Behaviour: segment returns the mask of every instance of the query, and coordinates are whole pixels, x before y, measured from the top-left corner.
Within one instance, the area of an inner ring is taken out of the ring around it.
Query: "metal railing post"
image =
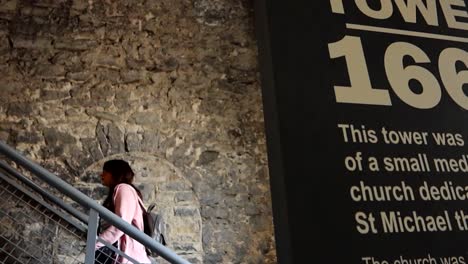
[[[90,209],[89,217],[88,222],[88,229],[87,238],[86,249],[85,264],[94,264],[95,260],[95,248],[97,235],[97,231],[99,218],[98,212],[92,209]]]

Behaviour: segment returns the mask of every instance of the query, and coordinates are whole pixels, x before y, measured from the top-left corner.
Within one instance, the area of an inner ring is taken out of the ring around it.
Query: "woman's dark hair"
[[[113,160],[109,160],[105,162],[103,166],[103,170],[111,174],[113,181],[113,185],[109,186],[109,192],[103,204],[105,207],[114,212],[113,196],[114,190],[117,184],[124,183],[131,185],[142,199],[142,193],[132,184],[134,179],[134,173],[129,164],[123,160],[115,159]]]
[[[134,179],[134,173],[130,166],[126,161],[122,160],[115,159],[113,160],[109,160],[105,162],[103,166],[103,170],[110,173],[112,177],[114,183],[117,184],[123,183],[132,184],[132,183]]]

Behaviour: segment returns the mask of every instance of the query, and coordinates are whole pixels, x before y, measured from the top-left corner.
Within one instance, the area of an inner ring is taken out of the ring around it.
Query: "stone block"
[[[203,206],[201,212],[202,217],[207,218],[227,219],[229,216],[229,210],[218,205],[219,206],[213,207],[207,206]]]
[[[151,82],[155,83],[153,84],[159,88],[169,87],[169,86],[171,83],[169,76],[166,72],[158,72],[150,75]]]
[[[73,35],[73,39],[76,40],[86,40],[90,41],[92,40],[96,40],[98,37],[95,32],[95,30],[91,28],[92,29],[88,29],[84,28],[86,29],[81,30],[75,34]]]
[[[135,133],[130,133],[125,136],[125,141],[126,151],[131,152],[140,150],[140,144],[141,140],[139,135]]]
[[[83,146],[85,152],[95,161],[102,159],[104,157],[99,147],[98,142],[95,138],[83,138],[80,140]]]
[[[0,6],[0,13],[4,13],[15,12],[18,4],[18,0],[11,0],[7,1],[4,1]]]
[[[64,144],[72,144],[76,143],[76,139],[71,135],[66,133],[61,132],[54,128],[45,128],[43,132],[44,137],[47,144],[53,145]]]
[[[109,140],[111,152],[111,154],[116,154],[121,153],[125,151],[125,148],[123,138],[123,134],[119,127],[117,127],[114,123],[110,123],[108,126],[108,135],[107,135]]]
[[[103,83],[105,84],[98,85],[91,88],[90,91],[91,99],[101,102],[103,101],[107,101],[111,100],[114,96],[115,92],[115,88],[111,85],[107,83]]]
[[[119,108],[123,109],[127,109],[131,108],[131,104],[137,101],[138,106],[142,106],[143,102],[139,100],[133,100],[133,87],[129,86],[123,86],[119,87],[119,89],[115,91],[115,93],[114,104]]]
[[[15,13],[11,12],[0,12],[0,19],[4,21],[12,21],[14,18],[15,17]],[[7,23],[4,23],[0,22],[0,26],[1,24],[2,26],[6,24]]]
[[[28,117],[33,112],[33,108],[31,104],[24,102],[15,102],[17,103],[13,103],[9,104],[7,111],[7,115],[21,117]]]
[[[183,182],[166,182],[168,183],[164,183],[162,187],[166,189],[168,191],[179,191],[190,190],[190,186]]]
[[[55,48],[59,50],[78,51],[83,51],[92,50],[96,45],[97,47],[97,42],[94,40],[84,40],[78,39],[80,40],[65,40],[57,41],[55,44]]]
[[[9,26],[10,32],[13,32],[17,35],[23,35],[32,37],[36,36],[40,28],[40,25],[36,23],[34,19],[26,21],[27,20],[11,19],[11,22]]]
[[[85,86],[80,86],[76,85],[70,90],[70,94],[72,98],[80,98],[80,99],[84,98],[89,97],[89,88]]]
[[[63,105],[73,107],[93,107],[97,104],[94,102],[89,100],[89,98],[67,98],[62,101]]]
[[[94,183],[98,184],[101,183],[101,179],[99,173],[95,172],[88,171],[83,175],[82,175],[80,179],[82,182],[89,183]]]
[[[41,94],[40,100],[43,101],[56,100],[63,99],[69,97],[70,97],[70,93],[67,91],[46,90],[41,90],[40,94]]]
[[[37,144],[38,143],[42,140],[42,136],[39,134],[35,132],[21,131],[20,130],[16,136],[16,142],[19,143]]]
[[[270,218],[265,217],[261,215],[255,215],[250,218],[250,222],[253,229],[259,232],[266,231],[272,226],[272,223]]]
[[[141,150],[147,152],[152,152],[156,151],[159,147],[160,142],[160,138],[158,134],[152,131],[145,131],[143,135],[143,136],[141,144]]]
[[[121,79],[123,83],[127,83],[125,84],[139,82],[145,79],[144,73],[139,71],[133,70],[124,70],[120,72]]]
[[[176,203],[181,202],[193,201],[194,199],[193,193],[191,192],[179,192],[181,193],[176,193],[174,200]]]
[[[4,54],[6,55],[10,48],[10,44],[9,40],[7,36],[2,34],[1,29],[0,31],[0,54]],[[0,23],[0,27],[2,26]]]
[[[159,117],[156,113],[148,112],[136,112],[129,117],[128,122],[134,124],[145,126],[157,127],[161,122]]]
[[[96,133],[97,139],[99,143],[100,149],[101,149],[104,156],[108,156],[110,147],[110,144],[107,139],[107,130],[105,126],[100,123],[96,126]]]
[[[66,78],[71,81],[78,82],[84,82],[92,78],[93,74],[91,72],[87,71],[81,71],[79,72],[69,72],[66,74]]]
[[[197,184],[196,187],[196,191],[199,195],[199,200],[202,205],[210,206],[214,206],[219,204],[223,200],[223,196],[224,194],[219,191],[215,191],[212,189],[206,186],[206,184]],[[204,186],[204,188],[200,188],[199,186]]]
[[[255,70],[257,66],[257,62],[256,59],[257,57],[254,51],[249,51],[248,49],[244,49],[244,52],[238,55],[233,59],[232,66],[234,68],[241,71],[250,72],[248,71],[256,72]]]
[[[205,263],[201,260],[201,256],[195,257],[190,256],[186,256],[185,258],[189,263],[196,264],[200,264]]]
[[[193,243],[188,243],[176,242],[172,244],[172,248],[176,251],[183,251],[185,253],[192,251],[196,251],[196,248]]]
[[[143,197],[143,201],[149,202],[147,201],[152,201],[154,198],[156,190],[155,186],[152,184],[140,184],[137,186],[140,191],[141,191]],[[138,182],[139,181],[138,176],[140,175],[136,175],[136,180],[134,181]]]
[[[41,64],[36,66],[36,75],[42,77],[40,78],[49,79],[61,78],[65,77],[65,68],[61,65]]]
[[[208,253],[205,255],[204,262],[205,263],[223,263],[223,259],[222,254],[218,253]]]
[[[34,6],[44,7],[55,8],[59,7],[67,1],[65,0],[42,0],[40,1],[36,1],[34,2]]]
[[[101,64],[97,64],[98,67],[102,67],[99,70],[94,73],[96,78],[102,82],[110,82],[113,84],[121,83],[119,82],[121,81],[119,72],[116,70],[119,69],[113,66],[111,67],[104,66],[103,68]]]
[[[190,208],[178,207],[179,208],[174,208],[174,214],[175,216],[188,217],[193,217],[197,215],[198,213],[198,209],[194,208]]]
[[[19,35],[17,35],[13,38],[12,39],[12,43],[14,48],[35,49],[42,50],[46,49],[50,49],[52,47],[51,40],[47,38],[43,38],[37,37],[33,38]]]
[[[167,72],[176,70],[178,68],[179,64],[179,63],[176,58],[171,57],[173,58],[166,59],[163,63],[162,65],[159,65],[161,69],[162,70]]]
[[[43,28],[43,25],[47,24],[48,19],[46,17],[34,16],[33,15],[31,22],[32,20],[38,29]],[[48,31],[50,31],[52,33],[57,33],[58,31],[58,25],[54,24],[50,24],[52,25],[48,25]],[[36,36],[35,32],[39,31],[37,29],[35,31],[31,31],[27,32],[32,36]],[[31,11],[32,13],[32,10]]]
[[[138,70],[140,70],[146,68],[151,68],[153,64],[145,60],[139,60],[131,58],[127,58],[126,61],[127,66],[131,69]]]
[[[113,154],[124,153],[125,149],[123,138],[123,133],[115,124],[111,123],[105,126],[99,123],[96,128],[96,134],[104,156],[113,155]]]
[[[1,141],[8,142],[10,135],[11,134],[5,131],[0,131],[0,139]]]
[[[234,249],[236,253],[235,255],[238,256],[248,256],[248,246],[244,243],[240,245],[236,245],[235,249]]]
[[[75,10],[82,11],[83,11],[89,7],[89,1],[87,0],[74,0],[72,5],[71,8]]]
[[[214,151],[208,150],[210,151],[204,151],[200,156],[197,162],[197,165],[206,165],[214,161],[218,158],[220,152]]]
[[[50,9],[41,7],[33,7],[31,10],[31,14],[29,14],[35,17],[38,16],[47,17],[50,13]]]
[[[237,234],[233,232],[235,231],[229,230],[223,230],[223,232],[221,232],[219,237],[219,241],[228,244],[232,243],[232,241],[236,241],[237,239]]]
[[[51,158],[61,156],[64,154],[65,150],[65,146],[63,145],[47,145],[42,148],[41,149],[41,155],[42,155],[47,158]]]
[[[217,1],[203,0],[195,0],[194,3],[195,10],[198,22],[202,23],[208,26],[218,26],[222,25],[229,15],[229,10],[223,1],[215,0]]]
[[[13,97],[16,99],[24,99],[23,93],[26,88],[26,84],[19,81],[11,80],[6,78],[1,80],[0,81],[0,96],[3,97]],[[13,98],[7,98],[14,102]],[[0,67],[0,71],[2,70]]]
[[[124,66],[121,60],[117,57],[110,55],[104,55],[102,54],[95,58],[95,65],[99,67],[101,67],[113,69],[119,69],[124,67]]]
[[[254,204],[250,204],[245,207],[245,211],[246,215],[251,216],[255,215],[259,215],[260,213],[260,211],[258,207]]]
[[[87,155],[83,150],[76,145],[67,145],[65,151],[66,155],[64,157],[65,165],[67,165],[69,169],[74,175],[78,175],[90,165],[94,162],[94,161],[91,156]]]
[[[106,120],[115,122],[119,122],[123,119],[119,116],[112,113],[106,112],[97,111],[92,109],[88,109],[87,111],[86,109],[86,114],[89,114],[87,115],[95,117],[98,119],[102,120]]]

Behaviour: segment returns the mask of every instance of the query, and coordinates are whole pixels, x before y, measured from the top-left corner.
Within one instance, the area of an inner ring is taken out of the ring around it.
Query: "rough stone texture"
[[[244,0],[165,0],[159,1],[137,0],[51,0],[43,1],[7,0],[0,3],[0,138],[96,199],[102,199],[106,191],[99,183],[97,174],[103,161],[115,156],[130,160],[137,170],[137,182],[148,201],[156,201],[170,218],[171,248],[196,263],[276,263],[260,88],[258,78],[251,3]]]

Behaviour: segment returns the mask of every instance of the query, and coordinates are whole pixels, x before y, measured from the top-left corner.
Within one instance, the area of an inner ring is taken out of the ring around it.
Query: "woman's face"
[[[113,182],[112,175],[111,173],[104,170],[103,170],[101,174],[101,181],[103,185],[109,187],[111,186]]]

